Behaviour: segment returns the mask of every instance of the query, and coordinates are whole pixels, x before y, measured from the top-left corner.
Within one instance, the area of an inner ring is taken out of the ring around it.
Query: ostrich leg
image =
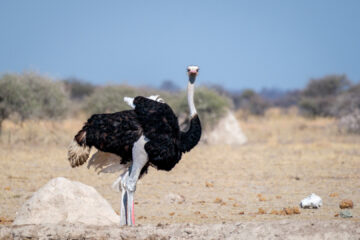
[[[125,173],[124,173],[120,176],[121,180],[121,185],[120,183],[121,189],[121,193],[122,195],[121,200],[121,204],[120,221],[120,225],[122,225],[122,226],[127,224],[127,210],[128,198],[127,191],[123,183],[125,183],[128,175],[129,174],[127,170]]]
[[[142,169],[148,161],[148,156],[146,152],[144,147],[147,141],[144,136],[141,136],[137,142],[136,141],[132,150],[133,156],[133,161],[129,171],[125,173],[124,186],[126,193],[123,197],[122,203],[124,206],[127,201],[126,213],[127,217],[127,221],[126,221],[128,225],[135,225],[134,206],[134,194],[136,190],[136,184],[140,175]],[[126,201],[123,200],[126,198]]]

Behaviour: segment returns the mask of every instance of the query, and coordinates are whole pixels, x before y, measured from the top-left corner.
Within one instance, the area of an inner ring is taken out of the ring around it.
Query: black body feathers
[[[75,140],[82,146],[95,147],[101,151],[113,153],[122,157],[121,163],[125,163],[132,160],[132,152],[133,144],[139,139],[142,134],[149,140],[144,146],[149,158],[149,163],[144,168],[142,172],[143,174],[150,164],[160,170],[165,170],[170,171],[180,160],[183,153],[189,151],[199,142],[201,135],[201,126],[200,121],[197,115],[191,119],[189,130],[185,133],[180,131],[177,117],[172,110],[166,103],[162,103],[143,97],[136,97],[134,100],[135,109],[111,114],[97,114],[92,116],[87,122],[79,133],[75,136]]]

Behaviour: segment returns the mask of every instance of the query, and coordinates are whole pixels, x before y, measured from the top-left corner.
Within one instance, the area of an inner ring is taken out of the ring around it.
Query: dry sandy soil
[[[290,113],[281,115],[278,110],[271,110],[262,118],[254,118],[240,119],[240,123],[249,140],[247,144],[240,146],[229,146],[223,145],[209,146],[201,144],[191,152],[185,155],[180,163],[169,173],[153,169],[138,183],[135,202],[135,211],[138,227],[123,229],[116,228],[110,235],[108,228],[63,226],[57,228],[75,229],[78,234],[76,238],[87,236],[97,238],[91,232],[102,233],[105,239],[123,233],[123,238],[142,238],[157,239],[162,237],[219,239],[220,238],[280,238],[317,236],[319,238],[336,238],[340,236],[351,239],[360,239],[360,147],[360,137],[338,133],[335,120],[329,119],[320,119],[308,120]],[[116,179],[116,175],[99,175],[83,166],[72,170],[66,158],[68,143],[87,117],[56,122],[28,122],[20,126],[5,121],[0,146],[0,224],[2,235],[16,237],[20,227],[14,228],[10,227],[17,210],[37,189],[53,178],[61,176],[93,186],[111,203],[115,211],[119,212],[120,202],[120,194],[111,189],[112,182]],[[282,209],[289,207],[297,207],[301,199],[314,192],[323,198],[323,206],[319,209],[300,209],[300,214],[285,215]],[[350,199],[354,202],[353,219],[344,219],[334,216],[340,212],[339,202],[343,199]],[[51,230],[54,238],[69,238],[70,235],[58,236],[56,228],[49,226],[41,226],[39,232],[47,233]],[[168,200],[169,193],[182,196],[185,200],[178,203]],[[22,228],[26,232],[32,231],[30,226]]]

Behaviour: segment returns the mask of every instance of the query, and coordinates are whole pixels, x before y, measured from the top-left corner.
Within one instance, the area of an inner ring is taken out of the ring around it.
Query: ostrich
[[[138,179],[146,173],[150,165],[159,170],[164,170],[169,171],[180,161],[182,154],[187,152],[196,146],[200,139],[201,135],[201,124],[194,103],[194,83],[199,70],[198,66],[189,66],[187,69],[189,80],[187,90],[187,98],[191,116],[189,129],[185,132],[180,131],[177,117],[169,106],[158,96],[151,96],[147,98],[140,96],[134,98],[126,97],[124,99],[133,109],[107,114],[95,114],[90,117],[83,127],[75,136],[68,149],[68,159],[72,167],[76,167],[85,163],[89,157],[91,147],[95,147],[98,151],[91,158],[88,163],[88,166],[94,166],[102,172],[109,172],[120,171],[121,173],[118,179],[114,182],[113,187],[122,192],[120,219],[120,225],[135,225],[134,208],[134,195]]]

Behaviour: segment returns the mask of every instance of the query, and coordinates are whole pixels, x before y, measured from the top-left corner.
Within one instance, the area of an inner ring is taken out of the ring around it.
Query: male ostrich
[[[115,170],[119,170],[123,172],[114,184],[118,189],[121,188],[122,193],[120,225],[134,225],[134,196],[137,181],[147,170],[150,165],[160,170],[170,171],[179,161],[183,153],[190,151],[199,142],[201,135],[201,124],[194,103],[194,84],[199,68],[196,66],[190,66],[187,68],[189,79],[187,90],[188,102],[191,117],[189,129],[185,132],[180,131],[178,120],[172,109],[157,96],[151,96],[147,98],[139,96],[134,98],[125,97],[124,101],[128,103],[133,109],[115,113],[107,114],[96,114],[91,116],[80,131],[75,136],[69,147],[68,158],[72,167],[77,167],[85,163],[89,157],[91,147],[97,148],[98,152],[92,156],[89,165],[94,165],[98,168],[102,168],[102,172],[111,172]]]

